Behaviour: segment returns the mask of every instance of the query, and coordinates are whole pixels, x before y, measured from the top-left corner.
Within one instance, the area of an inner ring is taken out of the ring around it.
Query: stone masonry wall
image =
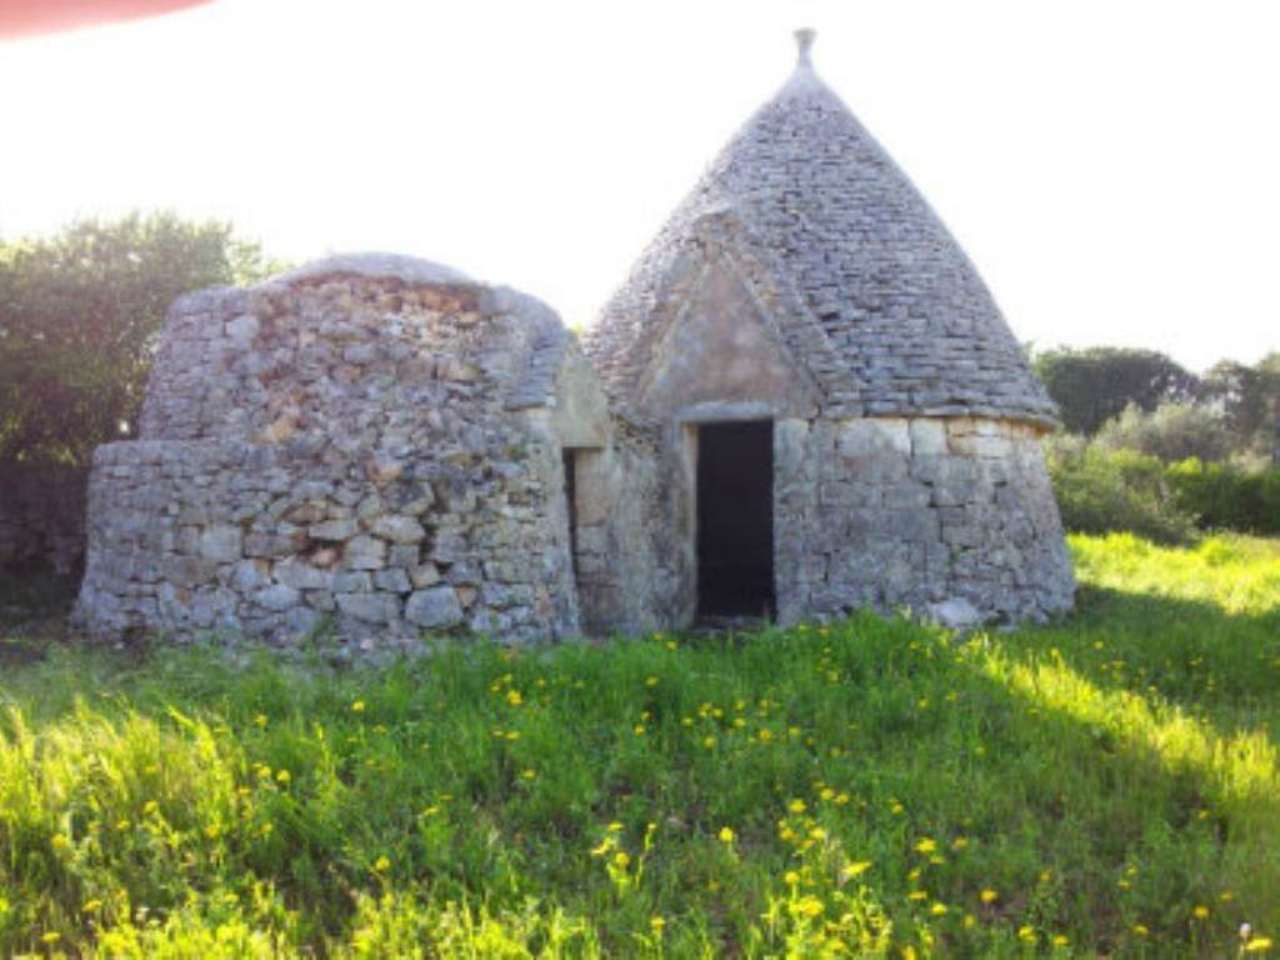
[[[838,616],[867,605],[889,613],[902,607],[959,619],[1036,620],[1070,609],[1075,588],[1058,513],[1034,427],[1009,421],[966,418],[874,418],[837,420],[779,420],[776,427],[775,546],[781,623],[813,616]]]
[[[89,554],[76,616],[92,635],[108,638],[143,628],[185,638],[213,630],[289,642],[320,629],[367,648],[402,642],[427,630],[467,628],[515,640],[577,633],[578,617],[567,534],[560,450],[507,403],[547,325],[559,321],[536,301],[446,275],[411,278],[315,271],[251,289],[206,291],[175,304],[157,358],[142,421],[143,441],[99,447],[89,491]]]
[[[84,469],[50,465],[2,464],[0,468],[0,571],[48,568],[63,576],[78,573],[83,561],[85,545],[85,494],[88,472]]]

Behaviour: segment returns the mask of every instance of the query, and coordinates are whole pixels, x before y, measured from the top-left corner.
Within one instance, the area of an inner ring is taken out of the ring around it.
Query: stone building
[[[1054,410],[975,270],[910,182],[813,70],[806,31],[794,75],[726,147],[637,264],[581,347],[541,302],[414,259],[372,254],[324,260],[248,290],[219,288],[184,297],[171,309],[147,395],[139,441],[100,447],[89,487],[89,549],[77,617],[94,636],[148,628],[184,637],[220,630],[287,642],[320,629],[368,646],[409,639],[426,630],[465,628],[513,640],[686,627],[700,616],[771,616],[783,623],[841,615],[858,608],[909,609],[947,619],[1038,619],[1070,608],[1074,581],[1037,438],[1054,424]]]

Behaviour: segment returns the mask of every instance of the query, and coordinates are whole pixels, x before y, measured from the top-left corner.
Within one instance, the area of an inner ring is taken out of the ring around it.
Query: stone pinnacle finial
[[[795,36],[798,46],[798,66],[812,67],[810,52],[816,36],[816,30],[809,28],[802,28],[795,31]]]

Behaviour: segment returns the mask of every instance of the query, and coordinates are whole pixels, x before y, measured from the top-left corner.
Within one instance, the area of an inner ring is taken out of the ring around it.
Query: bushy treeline
[[[50,236],[0,242],[0,462],[39,461],[86,465],[96,445],[127,436],[140,408],[156,335],[171,302],[182,293],[213,285],[253,282],[276,269],[257,245],[238,238],[227,222],[188,222],[169,212],[146,215],[134,214],[112,221],[82,219]]]
[[[1164,542],[1187,542],[1201,529],[1223,529],[1264,534],[1280,534],[1280,353],[1272,353],[1254,367],[1224,361],[1197,378],[1160,353],[1095,347],[1079,351],[1064,349],[1040,355],[1033,362],[1060,408],[1067,430],[1048,443],[1048,463],[1066,527],[1073,531],[1091,533],[1127,530]]]

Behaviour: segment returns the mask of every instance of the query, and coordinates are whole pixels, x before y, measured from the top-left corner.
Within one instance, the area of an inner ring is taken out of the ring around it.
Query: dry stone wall
[[[89,633],[108,638],[140,628],[187,638],[211,631],[289,642],[320,630],[368,648],[405,641],[423,632],[462,628],[519,639],[577,633],[579,623],[567,531],[560,449],[517,408],[527,402],[530,378],[546,380],[544,350],[564,351],[558,318],[530,297],[476,285],[457,274],[416,261],[363,259],[318,265],[250,290],[216,289],[182,299],[172,309],[144,407],[141,441],[99,448],[89,489],[89,552],[77,616]]]
[[[780,420],[776,427],[775,547],[781,622],[791,622],[811,616],[837,616],[867,606],[887,612],[905,608],[959,625],[987,620],[1038,620],[1071,609],[1075,584],[1035,427],[1006,420],[919,417],[830,420]]]
[[[35,569],[49,569],[60,575],[71,575],[79,572],[84,556],[85,492],[88,470],[51,465],[2,464],[0,468],[0,570],[25,571]]]

